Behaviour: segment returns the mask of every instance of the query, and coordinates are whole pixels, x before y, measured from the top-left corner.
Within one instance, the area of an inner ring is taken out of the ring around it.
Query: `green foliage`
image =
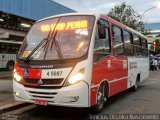
[[[155,40],[156,44],[156,49],[155,50],[156,54],[160,54],[160,39],[157,39]]]
[[[120,22],[121,22],[126,25],[134,29],[143,33],[145,32],[144,29],[144,24],[142,20],[141,22],[141,16],[136,12],[134,10],[131,6],[127,6],[125,2],[120,5],[118,5],[111,9],[112,10],[108,13],[108,17],[109,16],[114,19],[115,19]]]
[[[160,39],[157,39],[155,40],[156,44],[155,53],[158,54],[160,54]],[[154,50],[153,45],[152,45],[150,49]]]

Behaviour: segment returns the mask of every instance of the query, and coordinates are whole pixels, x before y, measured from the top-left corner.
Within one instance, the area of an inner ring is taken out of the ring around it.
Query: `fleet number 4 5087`
[[[62,76],[62,71],[49,71],[45,74],[48,76]]]

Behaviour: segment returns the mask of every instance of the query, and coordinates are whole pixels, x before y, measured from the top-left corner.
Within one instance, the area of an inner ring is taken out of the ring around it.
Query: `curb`
[[[14,102],[9,104],[8,104],[0,107],[0,114],[4,114],[3,113],[11,111],[16,109],[30,105],[30,103],[22,102]]]

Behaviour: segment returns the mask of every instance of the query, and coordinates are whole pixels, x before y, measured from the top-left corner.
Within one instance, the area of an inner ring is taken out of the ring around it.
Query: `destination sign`
[[[73,21],[65,22],[61,22],[57,24],[50,24],[42,25],[41,28],[42,33],[43,32],[47,32],[51,30],[51,31],[56,30],[60,31],[63,30],[67,30],[78,29],[87,28],[88,26],[88,21],[86,20],[82,20],[78,21]]]

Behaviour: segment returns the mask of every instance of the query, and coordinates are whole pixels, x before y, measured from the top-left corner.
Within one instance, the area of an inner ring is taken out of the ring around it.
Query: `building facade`
[[[152,44],[154,40],[159,39],[160,39],[160,23],[148,23],[146,24],[145,25],[145,30],[148,30],[150,34],[147,35],[149,39],[149,41],[147,41],[151,44]]]
[[[26,18],[27,18],[31,19],[36,20],[46,17],[58,14],[66,13],[70,12],[74,12],[74,11],[66,7],[55,2],[51,0],[0,0],[0,11],[1,11],[12,14]]]
[[[75,12],[75,11],[71,9],[57,3],[51,0],[0,0],[0,39],[11,40],[16,40],[21,41],[23,40],[25,35],[28,31],[35,21],[45,17],[66,13]]]

